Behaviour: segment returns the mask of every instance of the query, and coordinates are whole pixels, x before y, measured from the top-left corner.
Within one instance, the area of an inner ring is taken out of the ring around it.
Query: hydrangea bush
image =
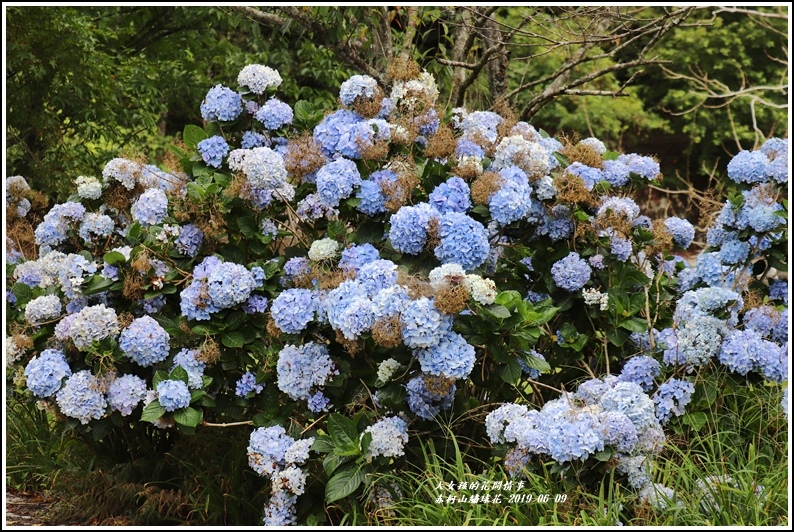
[[[632,192],[660,179],[659,162],[646,155],[612,153],[598,138],[560,141],[507,114],[454,108],[447,120],[441,112],[435,80],[424,71],[415,79],[394,79],[390,91],[368,76],[356,75],[341,85],[339,110],[314,109],[306,100],[291,105],[276,97],[281,75],[265,65],[248,65],[239,73],[237,88],[215,85],[198,108],[204,127],[190,125],[160,167],[127,157],[108,161],[101,178],[77,176],[74,196],[42,214],[24,247],[20,233],[7,240],[7,379],[12,390],[49,405],[67,426],[101,435],[125,424],[187,434],[242,423],[253,424],[248,450],[250,466],[271,483],[271,497],[262,514],[267,525],[303,522],[296,503],[305,492],[323,490],[327,503],[360,496],[377,472],[400,468],[402,460],[418,459],[417,440],[454,432],[492,444],[510,475],[519,476],[551,458],[561,474],[614,467],[620,480],[641,493],[667,488],[653,483],[653,458],[665,445],[665,431],[676,417],[695,427],[701,420],[690,408],[715,399],[697,383],[696,374],[721,365],[748,379],[784,384],[788,374],[788,284],[772,275],[787,269],[788,140],[772,138],[757,150],[740,152],[726,167],[737,187],[709,227],[705,247],[692,265],[682,257],[695,238],[695,226],[684,218],[649,219],[631,197]],[[6,209],[13,219],[29,216],[28,186],[21,176],[6,181]]]

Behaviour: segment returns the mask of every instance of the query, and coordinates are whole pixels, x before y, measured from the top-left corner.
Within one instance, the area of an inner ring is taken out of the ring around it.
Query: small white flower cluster
[[[604,311],[608,309],[608,300],[609,298],[607,293],[601,293],[598,289],[594,288],[583,288],[582,293],[584,300],[587,305],[593,305],[600,304],[600,310]]]
[[[339,242],[329,238],[324,238],[313,242],[308,253],[308,258],[313,261],[317,262],[333,258],[337,254],[339,247]]]
[[[270,87],[276,88],[282,83],[282,79],[278,71],[270,67],[258,64],[251,64],[246,66],[239,72],[237,81],[239,85],[246,87],[256,94],[262,94]]]
[[[80,198],[85,199],[99,199],[102,195],[102,183],[97,179],[93,177],[83,176],[78,176],[75,181],[77,188],[77,193]]]
[[[23,348],[17,344],[13,337],[6,336],[6,362],[7,366],[10,366],[16,362],[25,352]]]
[[[384,384],[390,381],[396,370],[400,368],[401,364],[394,359],[390,358],[382,362],[381,362],[378,368],[377,375],[379,381]]]
[[[496,297],[496,287],[494,281],[487,278],[483,278],[478,275],[472,274],[468,274],[465,279],[464,282],[470,293],[472,298],[477,302],[484,305],[489,305],[493,303]]]
[[[162,226],[162,230],[156,237],[157,241],[165,243],[171,238],[177,238],[180,234],[181,230],[181,226],[173,224],[165,224]]]

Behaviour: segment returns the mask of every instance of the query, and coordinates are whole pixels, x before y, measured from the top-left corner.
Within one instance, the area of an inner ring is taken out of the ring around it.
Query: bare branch
[[[741,8],[727,7],[720,7],[714,11],[714,14],[717,14],[725,12],[728,13],[740,13],[754,16],[779,19],[788,20],[788,15],[783,13],[778,12],[778,13],[765,12],[754,10]]]
[[[282,18],[277,15],[254,8],[246,6],[231,6],[232,9],[261,23],[271,26],[282,26],[288,21]]]

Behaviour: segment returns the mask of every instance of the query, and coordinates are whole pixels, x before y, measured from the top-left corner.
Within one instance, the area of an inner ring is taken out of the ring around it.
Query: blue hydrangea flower
[[[471,208],[470,191],[469,187],[463,179],[453,176],[445,182],[440,184],[430,193],[428,202],[442,214],[449,212],[454,212],[465,213]]]
[[[630,172],[638,175],[648,180],[654,180],[660,173],[659,163],[655,161],[651,157],[634,154],[622,154],[616,160],[624,164],[628,167]]]
[[[670,217],[665,220],[665,227],[672,237],[674,243],[683,249],[687,249],[691,244],[695,235],[695,230],[693,225],[687,220],[676,217]]]
[[[253,431],[249,438],[249,445],[247,449],[250,467],[260,475],[269,477],[284,465],[287,453],[296,440],[286,434],[285,429],[277,424],[266,428],[260,427]]]
[[[285,275],[288,280],[294,280],[299,277],[310,273],[309,259],[305,257],[295,257],[285,262],[284,269]]]
[[[770,174],[770,161],[766,154],[760,151],[752,151],[743,150],[731,159],[727,166],[727,173],[729,178],[738,183],[758,183],[765,182],[768,178]]]
[[[56,394],[56,400],[62,414],[78,419],[83,424],[87,424],[90,420],[100,419],[105,416],[108,404],[104,394],[100,391],[102,387],[98,378],[91,374],[90,370],[84,370],[73,374]]]
[[[725,321],[709,316],[696,316],[673,333],[664,330],[660,332],[659,341],[666,346],[663,356],[665,364],[687,364],[691,366],[700,366],[706,364],[719,352],[726,329]]]
[[[261,393],[265,387],[264,383],[260,384],[256,384],[256,374],[248,371],[237,381],[235,393],[238,397],[244,397],[248,394],[253,392],[255,395]]]
[[[191,257],[196,257],[203,241],[203,233],[198,227],[193,224],[187,224],[181,227],[179,236],[176,240],[175,243],[177,250],[182,254]]]
[[[168,209],[168,198],[162,190],[155,188],[150,188],[141,194],[140,198],[132,205],[131,212],[133,219],[145,226],[149,226],[159,224],[166,217]]]
[[[456,390],[456,386],[453,384],[445,395],[434,393],[428,389],[423,377],[420,375],[410,380],[406,386],[407,392],[407,396],[406,400],[411,411],[418,416],[424,419],[432,419],[442,411],[451,407],[453,403]]]
[[[641,386],[645,391],[649,391],[653,386],[654,378],[658,376],[661,368],[659,363],[650,356],[635,356],[628,360],[625,364],[619,377],[620,382],[632,382]]]
[[[115,228],[115,224],[112,218],[104,214],[94,213],[86,213],[79,228],[79,234],[86,243],[94,242],[94,238],[105,238],[111,235]]]
[[[602,171],[603,179],[610,183],[614,187],[618,187],[623,186],[628,183],[631,170],[625,163],[617,160],[605,160],[603,163],[603,169]]]
[[[587,283],[590,278],[592,270],[585,260],[580,258],[579,254],[575,252],[570,252],[567,256],[559,260],[552,266],[551,271],[555,284],[560,288],[572,292],[579,290]]]
[[[418,299],[410,301],[402,313],[401,318],[403,323],[402,334],[404,344],[410,348],[427,348],[438,344],[444,336],[451,331],[453,321],[452,316],[441,313],[435,306],[433,300],[423,297]]]
[[[268,301],[267,297],[260,295],[253,295],[243,304],[243,309],[246,314],[264,313],[267,308]]]
[[[271,98],[255,113],[254,117],[259,121],[263,123],[266,129],[271,130],[275,130],[285,125],[291,124],[293,119],[293,110],[289,105],[275,98]]]
[[[133,359],[137,364],[146,367],[162,361],[168,356],[170,336],[155,319],[149,316],[143,316],[132,321],[128,327],[122,331],[119,341],[119,346],[125,355]]]
[[[579,162],[575,162],[566,167],[566,172],[582,179],[587,190],[592,190],[595,185],[600,181],[604,179],[603,173],[600,169],[594,168],[583,164]]]
[[[751,248],[750,243],[739,240],[731,240],[721,244],[719,252],[719,258],[722,263],[730,265],[739,264],[745,262],[749,255]]]
[[[476,111],[468,114],[461,122],[460,128],[463,132],[463,137],[476,142],[481,142],[486,141],[490,143],[495,143],[498,137],[498,127],[504,120],[501,116],[496,113],[488,111]]]
[[[769,295],[770,299],[783,301],[784,305],[788,306],[788,284],[787,280],[783,279],[777,279],[770,283],[769,288]]]
[[[277,366],[277,384],[279,389],[295,400],[308,400],[316,387],[324,386],[333,376],[338,374],[335,364],[329,356],[326,345],[310,342],[299,347],[289,344],[280,351]]]
[[[404,445],[408,442],[407,422],[401,418],[396,416],[389,416],[381,419],[371,426],[365,429],[364,433],[369,433],[372,438],[366,454],[366,458],[376,458],[381,456],[389,458],[403,456],[404,454]]]
[[[506,403],[501,406],[487,415],[485,421],[486,432],[491,442],[495,444],[505,443],[504,432],[505,428],[517,419],[525,416],[528,410],[526,406],[510,403]]]
[[[528,214],[532,206],[530,197],[531,189],[525,176],[523,179],[505,179],[500,189],[490,196],[488,204],[492,219],[501,225],[507,225],[524,217]],[[504,177],[505,170],[501,172]]]
[[[71,376],[71,370],[62,351],[54,349],[47,349],[31,359],[27,365],[24,372],[26,376],[26,385],[35,396],[44,398],[49,397],[56,393],[61,387],[62,382],[64,378]]]
[[[428,228],[431,220],[440,218],[440,213],[427,203],[421,203],[414,206],[403,206],[391,217],[390,222],[389,239],[395,250],[401,253],[417,254],[421,252],[426,243]]]
[[[311,290],[294,288],[285,290],[274,299],[271,306],[271,313],[276,326],[285,333],[292,334],[296,334],[304,330],[309,323],[314,319],[316,305]]]
[[[465,338],[454,332],[450,331],[440,339],[438,343],[427,348],[415,350],[414,355],[419,362],[423,373],[457,379],[466,379],[473,369],[475,361],[475,348],[466,342]]]
[[[675,320],[680,324],[689,321],[695,317],[700,316],[714,315],[719,312],[728,310],[732,313],[738,313],[742,306],[742,300],[738,293],[731,290],[718,287],[708,287],[695,290],[691,290],[684,293],[677,302],[675,313]]]
[[[342,199],[348,198],[352,193],[354,188],[358,186],[361,182],[361,177],[355,163],[347,159],[341,158],[324,166],[317,172],[316,181],[318,195],[323,202],[332,207],[337,207]]]
[[[352,270],[357,272],[365,265],[380,259],[379,251],[369,243],[359,245],[353,244],[342,252],[341,258],[338,265],[340,269],[347,270]]]
[[[394,285],[397,281],[397,265],[390,261],[379,259],[367,263],[359,268],[356,281],[364,288],[368,296],[372,297],[378,292]]]
[[[111,383],[108,389],[108,402],[111,408],[120,412],[122,416],[128,416],[146,396],[147,390],[146,381],[135,375],[127,374],[116,378]]]
[[[621,237],[613,233],[610,239],[610,251],[620,262],[626,262],[630,257],[633,250],[632,247],[632,241]]]
[[[330,403],[330,399],[325,396],[322,391],[318,391],[310,396],[307,401],[307,408],[312,412],[317,413],[328,410],[328,406]]]
[[[625,197],[617,197],[611,196],[604,199],[596,212],[596,216],[599,217],[612,213],[616,215],[624,215],[628,220],[633,222],[640,214],[639,206],[631,198]]]
[[[223,266],[213,269],[208,276],[206,282],[206,290],[213,304],[219,308],[229,308],[246,301],[257,286],[256,280],[251,272],[243,266],[227,261]]]
[[[119,326],[115,309],[106,307],[103,303],[98,305],[87,306],[75,314],[69,326],[68,333],[71,340],[79,350],[83,351],[92,346],[94,341],[100,341],[106,338],[115,337],[119,332]]]
[[[36,228],[34,232],[36,244],[40,246],[47,246],[52,247],[60,244],[67,239],[67,232],[70,228],[70,224],[74,222],[81,221],[85,213],[85,209],[80,203],[72,202],[67,202],[62,204],[56,204],[44,217],[42,221]]]
[[[487,231],[481,224],[465,214],[454,212],[450,212],[441,216],[438,226],[438,234],[440,241],[434,252],[436,257],[443,263],[453,263],[458,264],[468,271],[480,266],[486,259],[490,250]]]
[[[600,405],[607,411],[611,411],[622,412],[631,420],[638,432],[643,430],[658,423],[656,417],[654,404],[650,397],[645,394],[641,386],[632,382],[620,382],[613,387],[605,392],[600,399]]]
[[[37,325],[54,319],[60,316],[62,309],[62,305],[60,299],[55,295],[44,295],[31,300],[27,304],[25,308],[25,320],[32,325]]]
[[[458,157],[475,157],[481,159],[485,157],[485,153],[479,145],[472,141],[464,137],[460,137],[457,142],[455,152]]]
[[[230,148],[228,144],[222,136],[216,135],[200,141],[197,146],[198,151],[205,163],[209,166],[215,168],[221,168],[224,159],[229,152]]]
[[[377,87],[377,81],[372,77],[365,75],[354,75],[341,84],[339,96],[343,104],[348,107],[352,106],[356,99],[359,97],[370,99],[375,95],[375,91]]]
[[[373,309],[376,321],[381,319],[394,317],[399,315],[405,308],[407,304],[411,301],[405,288],[399,285],[395,285],[377,293],[373,298]]]
[[[623,453],[631,453],[635,448],[639,440],[637,430],[630,419],[623,412],[609,411],[603,413],[600,417],[600,421],[605,445],[614,446],[616,451]]]
[[[340,109],[323,119],[314,129],[314,139],[326,156],[330,157],[346,148],[357,150],[358,148],[354,138],[351,138],[349,127],[364,120],[359,114],[345,109]]]
[[[259,95],[263,94],[268,88],[276,88],[282,83],[282,79],[278,71],[270,67],[259,64],[248,64],[239,72],[237,80],[238,84],[247,88],[253,93]]]
[[[207,121],[214,121],[227,122],[235,120],[243,111],[242,100],[241,96],[232,90],[219,84],[209,90],[205,98],[200,107],[202,118]]]
[[[243,133],[241,144],[241,149],[251,149],[257,147],[262,147],[266,146],[269,142],[268,137],[260,133],[253,131],[247,131]]]
[[[183,381],[166,379],[158,383],[156,389],[160,405],[170,412],[189,406],[190,402],[190,391],[187,385]]]
[[[666,423],[673,415],[680,416],[684,414],[686,405],[691,401],[691,397],[695,389],[693,384],[688,381],[672,378],[659,387],[653,398],[656,405],[656,413],[657,417],[662,424]]]
[[[188,387],[191,389],[199,389],[203,387],[203,374],[207,364],[197,358],[200,353],[198,349],[190,349],[184,348],[175,355],[171,371],[177,367],[181,367],[188,373]]]

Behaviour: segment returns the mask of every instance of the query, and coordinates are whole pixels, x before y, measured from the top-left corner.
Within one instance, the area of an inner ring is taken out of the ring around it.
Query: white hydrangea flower
[[[466,277],[464,282],[470,293],[472,298],[477,302],[484,305],[488,305],[493,303],[497,295],[496,288],[494,281],[490,279],[484,278],[474,274],[469,274]]]
[[[239,85],[246,87],[256,94],[262,94],[270,87],[277,87],[282,83],[282,79],[278,71],[265,65],[255,64],[251,64],[244,67],[238,75],[237,81]]]
[[[85,199],[99,199],[102,195],[102,184],[97,178],[86,176],[78,176],[75,181],[77,188],[77,193],[80,198]]]
[[[604,143],[600,140],[594,137],[590,137],[580,141],[580,144],[584,145],[589,146],[595,150],[599,155],[603,155],[606,153],[607,149]]]
[[[549,153],[541,144],[528,141],[520,135],[504,137],[498,145],[494,158],[493,166],[494,170],[504,169],[510,166],[516,166],[525,171],[530,179],[536,179],[545,175],[548,169],[549,163]]]
[[[482,174],[483,170],[482,162],[482,158],[475,156],[467,155],[459,158],[458,164],[458,168],[463,172],[471,172],[477,175]]]
[[[7,366],[11,366],[13,364],[24,354],[25,350],[19,346],[18,346],[13,337],[6,337],[6,362]]]
[[[307,474],[299,468],[293,465],[275,473],[271,478],[272,484],[272,488],[274,492],[283,491],[288,491],[296,495],[300,495],[304,493]]]
[[[313,242],[308,253],[309,259],[316,262],[333,258],[337,254],[339,247],[339,242],[329,238],[324,238]]]
[[[435,290],[440,290],[447,281],[447,277],[458,277],[462,278],[466,276],[465,270],[459,264],[451,263],[446,263],[439,267],[433,269],[429,274],[429,281],[431,285]]]
[[[402,365],[394,359],[390,358],[380,363],[377,373],[378,380],[384,384],[390,381],[393,375]]]
[[[598,289],[594,288],[583,288],[582,293],[583,297],[586,304],[591,306],[596,304],[600,305],[600,310],[607,310],[608,306],[608,293],[601,293]]]

